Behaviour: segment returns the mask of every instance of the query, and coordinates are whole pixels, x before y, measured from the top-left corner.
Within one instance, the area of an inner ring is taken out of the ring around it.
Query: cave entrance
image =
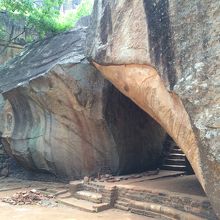
[[[166,132],[151,116],[141,109],[132,101],[115,88],[113,85],[109,84],[107,96],[107,103],[105,111],[105,116],[109,127],[117,143],[116,143],[119,160],[119,165],[117,171],[111,173],[114,175],[124,175],[149,171],[156,170],[177,171],[181,171],[182,174],[192,174],[194,173],[185,155]]]
[[[181,193],[188,195],[206,196],[198,180],[194,174],[193,170],[185,155],[173,140],[167,133],[151,116],[141,109],[133,102],[128,98],[118,91],[115,87],[110,85],[108,92],[109,98],[106,99],[107,103],[105,111],[105,116],[107,120],[108,126],[110,128],[115,140],[118,141],[117,148],[119,159],[119,168],[116,173],[112,173],[114,177],[110,177],[110,181],[121,181],[117,184],[125,184],[133,189],[144,188],[147,190],[157,190],[157,192],[163,192],[163,190],[170,192]],[[110,173],[108,168],[104,173],[106,174]]]

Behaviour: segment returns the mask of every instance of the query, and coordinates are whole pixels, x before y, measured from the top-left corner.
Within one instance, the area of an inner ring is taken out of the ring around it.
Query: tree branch
[[[14,26],[13,24],[11,31],[9,39],[5,45],[4,43],[4,48],[0,51],[0,55],[1,55],[5,52],[8,47],[12,47],[9,45],[14,42],[12,41],[14,41],[20,36],[24,33],[25,33],[25,29],[26,31],[25,26],[22,32],[17,35],[18,36],[13,37],[14,31]],[[3,45],[2,43],[1,45]]]
[[[15,29],[14,25],[14,23],[11,28],[11,30],[8,42],[5,46],[0,52],[0,56],[1,55],[5,52],[7,48],[10,44],[13,37],[14,31],[14,27]]]

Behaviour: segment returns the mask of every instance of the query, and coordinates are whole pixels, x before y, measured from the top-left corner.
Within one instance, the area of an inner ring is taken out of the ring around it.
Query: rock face
[[[5,33],[1,36],[0,43],[0,65],[4,64],[5,62],[14,57],[18,54],[23,50],[23,46],[26,44],[28,37],[30,40],[30,37],[34,39],[35,39],[34,32],[23,28],[25,24],[20,20],[16,23],[15,19],[11,19],[7,13],[2,11],[1,10],[0,17],[1,28],[6,31],[2,31]],[[10,36],[12,40],[13,39],[11,43],[8,43]]]
[[[220,135],[219,130],[219,75],[219,33],[220,1],[166,1],[162,0],[156,1],[105,1],[97,0],[88,39],[88,45],[94,42],[93,46],[88,48],[88,56],[107,79],[111,81],[120,91],[132,100],[155,119],[169,134],[183,150],[190,162],[200,182],[211,201],[216,212],[220,217],[220,171],[219,148]]]
[[[124,0],[120,0],[120,3],[116,1],[95,1],[93,15],[91,19],[91,24],[89,34],[87,39],[88,49],[88,53],[90,57],[103,64],[132,64],[130,63],[142,64],[150,59],[149,52],[148,29],[143,27],[147,27],[146,17],[144,9],[142,0],[130,1]],[[97,33],[93,31],[97,29]]]
[[[7,166],[9,157],[6,153],[3,146],[2,141],[2,134],[0,129],[0,173],[1,175],[1,170],[5,168]],[[3,119],[1,114],[2,113],[5,103],[4,99],[2,95],[0,95],[0,120],[2,123]]]
[[[195,134],[197,138],[199,149],[199,153],[201,157],[203,174],[206,181],[205,186],[207,194],[213,201],[213,205],[220,218],[220,123],[219,125],[220,117],[220,61],[219,57],[220,49],[220,31],[219,27],[220,23],[220,1],[199,1],[195,1],[187,1],[175,3],[173,1],[170,5],[170,21],[173,32],[172,42],[175,53],[175,67],[178,78],[177,82],[174,88],[176,92],[182,100],[186,109],[190,116]],[[177,18],[180,22],[176,26]]]
[[[74,31],[58,35],[35,44],[21,55],[0,70],[0,76],[4,79],[0,83],[0,88],[6,100],[3,112],[1,127],[4,146],[7,152],[27,168],[50,172],[56,175],[71,178],[78,178],[87,175],[96,175],[102,172],[106,173],[119,174],[146,170],[156,168],[160,155],[165,134],[164,130],[151,118],[128,99],[119,92],[108,82],[103,78],[96,68],[89,64],[84,55],[85,39],[85,29],[81,28]]]

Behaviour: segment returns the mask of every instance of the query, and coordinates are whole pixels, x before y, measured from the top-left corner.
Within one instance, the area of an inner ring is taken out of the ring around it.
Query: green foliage
[[[58,19],[59,15],[59,8],[63,1],[64,0],[45,0],[42,2],[44,3],[39,5],[31,0],[1,0],[0,5],[0,10],[2,11],[6,11],[10,17],[11,18],[18,22],[19,20],[25,23],[26,28],[33,29],[37,32],[42,36],[43,36],[47,33],[55,33],[59,31],[56,25],[56,20]]]
[[[25,39],[26,43],[30,43],[33,42],[34,39],[33,36],[29,35],[27,35]]]
[[[81,17],[90,15],[92,11],[93,5],[94,0],[82,0],[82,1],[75,11],[74,12],[70,12],[63,16],[61,15],[59,18],[60,25],[61,24],[63,24],[64,27],[68,29],[75,26],[73,25],[77,24],[76,23]]]
[[[21,21],[24,25],[26,29],[30,29],[36,31],[40,37],[44,37],[48,35],[54,34],[65,31],[73,27],[77,21],[80,17],[88,15],[91,13],[93,0],[83,0],[76,10],[74,12],[70,12],[64,15],[60,14],[60,7],[64,0],[43,0],[42,4],[37,1],[31,0],[0,0],[0,11],[6,11],[12,20],[13,18],[17,22]],[[0,29],[0,38],[1,36],[1,27]]]

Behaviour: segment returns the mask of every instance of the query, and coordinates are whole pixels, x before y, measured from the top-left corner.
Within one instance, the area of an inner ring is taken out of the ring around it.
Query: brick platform
[[[146,177],[135,179],[130,179],[112,183],[106,182],[100,182],[90,181],[86,183],[82,181],[70,182],[70,191],[73,196],[78,191],[84,190],[90,192],[98,193],[102,195],[102,202],[108,203],[110,208],[116,208],[134,213],[151,217],[158,219],[188,219],[192,220],[203,219],[210,219],[214,220],[217,219],[213,211],[209,201],[194,175],[186,176],[175,176],[174,172],[170,172],[171,176],[169,177],[167,171],[161,171],[157,177]]]

